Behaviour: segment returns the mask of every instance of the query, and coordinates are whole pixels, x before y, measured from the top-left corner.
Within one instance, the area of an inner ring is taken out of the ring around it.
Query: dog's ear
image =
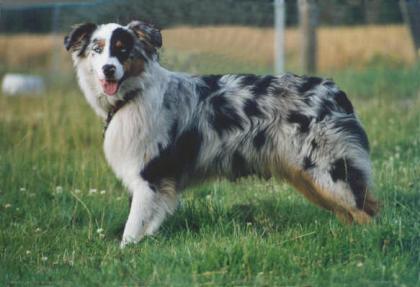
[[[134,32],[139,39],[154,47],[156,49],[160,48],[162,45],[162,36],[159,28],[152,24],[140,21],[132,21],[126,26]]]
[[[98,25],[91,23],[83,23],[85,24],[80,24],[73,27],[73,29],[64,39],[64,45],[67,51],[76,52],[74,51],[79,51],[79,56],[82,55],[87,45],[92,34],[96,29]]]

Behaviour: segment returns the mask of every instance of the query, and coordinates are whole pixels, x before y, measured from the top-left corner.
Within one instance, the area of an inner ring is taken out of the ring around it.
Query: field
[[[217,27],[177,27],[163,30],[164,51],[172,54],[176,53],[175,59],[171,62],[172,66],[183,70],[188,69],[192,72],[203,72],[203,69],[208,69],[208,62],[197,69],[190,64],[210,54],[218,56],[216,62],[223,63],[222,57],[254,69],[264,70],[267,66],[271,67],[274,57],[273,45],[274,29],[230,26],[219,26]],[[415,56],[412,42],[406,27],[399,25],[388,25],[390,26],[346,27],[321,27],[319,31],[318,64],[321,71],[329,71],[352,67],[358,68],[381,61],[391,65],[409,65],[414,62]],[[0,73],[6,68],[13,71],[38,70],[49,68],[52,64],[51,50],[56,52],[61,65],[60,70],[71,71],[70,59],[62,47],[63,35],[53,36],[32,35],[0,36]],[[299,35],[297,29],[287,29],[285,36],[286,64],[289,70],[299,70],[298,50],[299,46]],[[219,65],[215,69],[219,71],[226,68]],[[216,61],[208,61],[212,64]]]
[[[329,59],[321,61],[322,74],[333,78],[347,93],[353,102],[370,138],[375,181],[375,193],[382,203],[382,212],[372,225],[364,226],[344,226],[329,213],[311,205],[286,184],[249,178],[233,183],[222,180],[189,189],[183,194],[176,214],[165,223],[158,234],[122,251],[118,246],[128,209],[128,197],[106,163],[102,151],[102,124],[81,96],[73,78],[59,84],[55,83],[42,97],[0,97],[0,285],[11,286],[90,286],[94,285],[119,286],[308,286],[419,286],[420,277],[420,65],[411,64],[414,55],[405,49],[404,35],[401,30],[401,47],[387,56],[388,51],[375,53],[346,70],[346,60],[338,66],[329,66]],[[163,54],[163,61],[180,70],[211,73],[231,71],[268,73],[271,69],[263,54],[261,59],[244,63],[227,52],[223,62],[208,50],[195,51],[174,44]],[[39,49],[20,48],[31,64],[25,67],[41,71],[48,65],[49,54],[43,54],[40,43]],[[4,63],[3,69],[18,69],[20,60]],[[351,51],[336,56],[343,59],[352,59]],[[46,37],[41,37],[46,46],[52,45]],[[0,53],[1,61],[6,60],[5,51]],[[22,36],[19,41],[30,42]]]

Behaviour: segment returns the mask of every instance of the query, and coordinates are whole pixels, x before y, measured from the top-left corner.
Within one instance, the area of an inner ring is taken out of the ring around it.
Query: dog
[[[163,45],[160,30],[151,24],[140,21],[134,21],[125,26],[113,23],[100,25],[89,23],[77,25],[64,39],[65,48],[71,53],[81,90],[94,110],[106,123],[104,134],[104,152],[110,166],[129,191],[131,198],[130,210],[121,241],[121,247],[140,241],[144,236],[154,234],[166,217],[176,210],[178,194],[187,187],[212,178],[225,177],[231,180],[252,175],[265,179],[272,177],[286,180],[312,202],[334,213],[344,222],[368,223],[378,211],[378,203],[371,194],[372,178],[368,138],[347,96],[332,80],[286,73],[278,76],[235,75],[231,74],[198,76],[169,71],[159,64],[158,50]]]

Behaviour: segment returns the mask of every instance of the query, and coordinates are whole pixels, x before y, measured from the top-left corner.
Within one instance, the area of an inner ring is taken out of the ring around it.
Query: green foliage
[[[367,226],[343,226],[329,213],[311,205],[287,185],[273,181],[260,181],[250,177],[234,183],[218,181],[193,188],[184,192],[177,213],[164,224],[159,234],[120,251],[118,243],[128,211],[127,195],[105,162],[102,151],[101,124],[74,86],[71,90],[57,87],[41,97],[11,98],[0,95],[0,285],[119,286],[123,285],[158,286],[234,286],[238,285],[267,286],[418,286],[420,270],[420,225],[419,221],[420,189],[420,123],[419,66],[406,70],[399,67],[376,67],[363,71],[342,71],[332,75],[353,101],[370,137],[376,187],[375,191],[383,206],[381,215],[374,224]],[[220,67],[207,68],[206,72],[217,72]],[[173,66],[178,65],[176,60],[166,59]],[[241,67],[226,61],[227,67]],[[202,73],[200,66],[191,66]]]

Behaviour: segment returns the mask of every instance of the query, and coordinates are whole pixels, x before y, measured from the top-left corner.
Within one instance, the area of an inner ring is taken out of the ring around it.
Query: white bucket
[[[45,89],[45,84],[43,78],[37,76],[21,74],[15,74],[9,73],[4,76],[2,83],[2,93],[9,96],[24,95],[38,95],[42,93]]]

